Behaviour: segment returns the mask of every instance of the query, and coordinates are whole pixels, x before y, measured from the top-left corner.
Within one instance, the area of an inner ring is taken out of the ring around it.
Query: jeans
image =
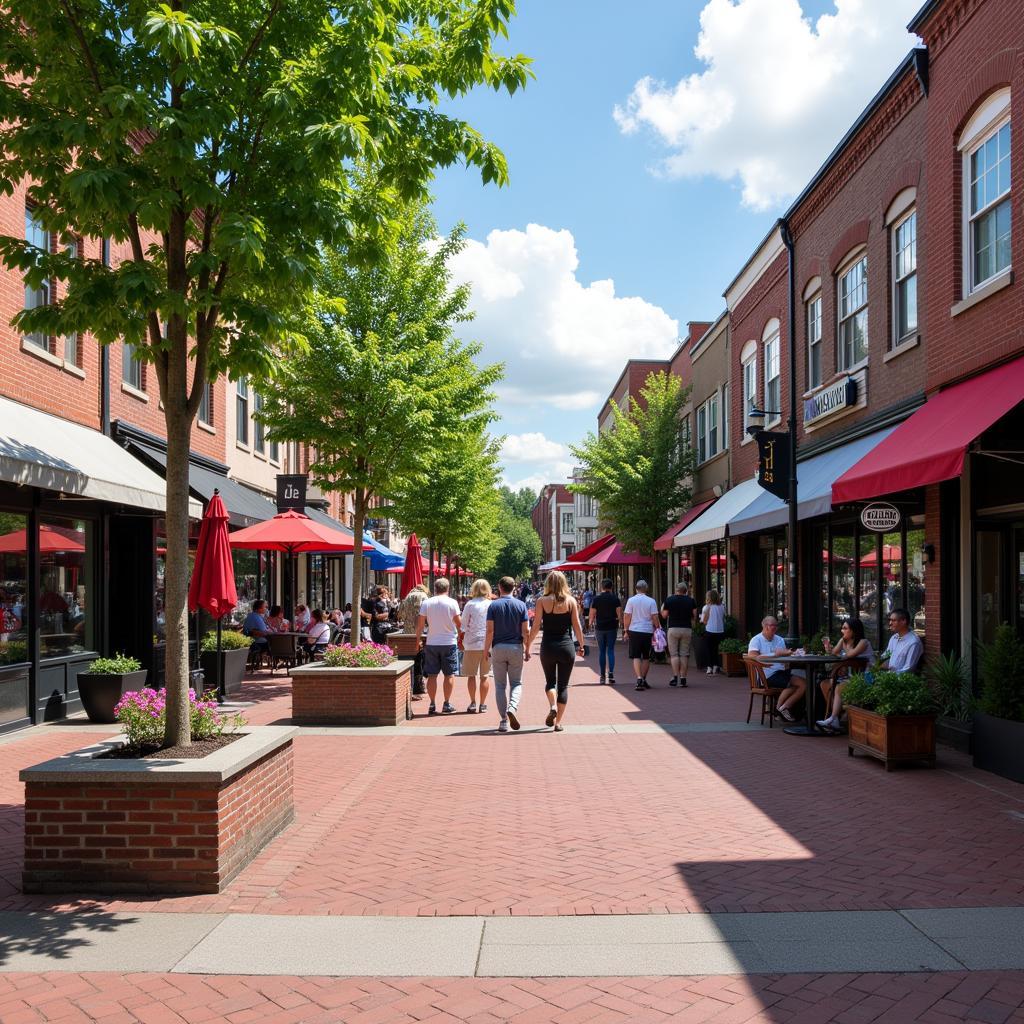
[[[615,647],[618,629],[597,629],[596,634],[599,656],[599,671],[603,677],[606,673],[606,663],[607,665],[607,675],[613,676],[615,667]]]
[[[491,660],[495,690],[495,697],[501,721],[506,720],[508,710],[516,711],[521,696],[524,653],[522,645],[508,646],[494,646],[491,650]]]

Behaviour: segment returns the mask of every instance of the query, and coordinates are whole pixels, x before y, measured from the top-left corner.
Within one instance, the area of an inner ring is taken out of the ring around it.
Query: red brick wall
[[[394,726],[404,722],[410,697],[411,663],[407,663],[406,670],[399,675],[348,674],[345,670],[332,671],[326,668],[302,670],[292,676],[292,721],[296,723],[323,723],[365,726]]]
[[[137,782],[26,783],[24,892],[220,892],[269,840],[293,820],[293,753],[290,741],[223,784],[175,784],[144,776]]]

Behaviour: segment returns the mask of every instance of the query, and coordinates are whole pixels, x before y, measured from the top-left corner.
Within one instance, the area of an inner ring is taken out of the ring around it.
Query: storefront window
[[[26,610],[27,576],[27,519],[24,515],[0,512],[0,665],[14,664],[28,661]]]
[[[310,555],[308,561],[308,593],[307,600],[310,607],[323,607],[323,599],[325,560],[324,555]]]
[[[232,553],[235,583],[238,599],[233,615],[234,620],[242,621],[247,616],[259,594],[259,577],[261,553],[256,551],[240,549],[235,549]]]
[[[89,601],[94,593],[92,575],[92,524],[86,521],[45,516],[40,520],[40,566],[39,623],[42,657],[54,657],[95,649],[93,634],[95,615]]]
[[[874,649],[878,650],[878,628],[879,602],[882,598],[880,591],[878,552],[878,534],[862,533],[859,540],[860,554],[860,568],[858,608],[858,614],[864,625],[866,638],[870,641]]]
[[[847,533],[834,532],[832,538],[831,561],[832,585],[832,611],[829,627],[829,637],[838,637],[842,620],[856,615],[856,608],[854,598],[855,585],[854,568],[854,540],[852,525]]]
[[[906,589],[904,599],[904,606],[909,611],[912,629],[923,638],[926,632],[925,600],[926,588],[925,576],[927,566],[926,555],[924,550],[925,540],[923,517],[916,517],[910,521],[906,536],[905,564],[906,568]]]

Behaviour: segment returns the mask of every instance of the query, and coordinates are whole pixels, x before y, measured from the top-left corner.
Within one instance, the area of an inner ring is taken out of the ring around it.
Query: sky
[[[514,96],[478,91],[448,107],[501,147],[509,162],[511,183],[503,188],[481,185],[478,173],[455,167],[438,172],[434,209],[441,233],[464,222],[468,244],[452,264],[454,279],[471,284],[475,320],[461,333],[483,344],[483,361],[505,363],[505,378],[498,388],[496,433],[505,435],[502,457],[505,482],[533,488],[567,479],[573,463],[568,447],[596,428],[596,416],[628,358],[669,358],[690,321],[713,320],[724,310],[723,292],[767,232],[917,40],[904,27],[924,0],[553,0],[518,0],[518,13],[499,52],[531,56],[536,79]]]

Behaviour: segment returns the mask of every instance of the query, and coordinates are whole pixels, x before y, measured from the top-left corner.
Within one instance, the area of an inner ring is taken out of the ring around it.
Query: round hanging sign
[[[861,512],[861,523],[868,530],[881,533],[889,532],[899,528],[901,519],[901,513],[896,507],[890,504],[881,502],[875,502],[864,507]]]

